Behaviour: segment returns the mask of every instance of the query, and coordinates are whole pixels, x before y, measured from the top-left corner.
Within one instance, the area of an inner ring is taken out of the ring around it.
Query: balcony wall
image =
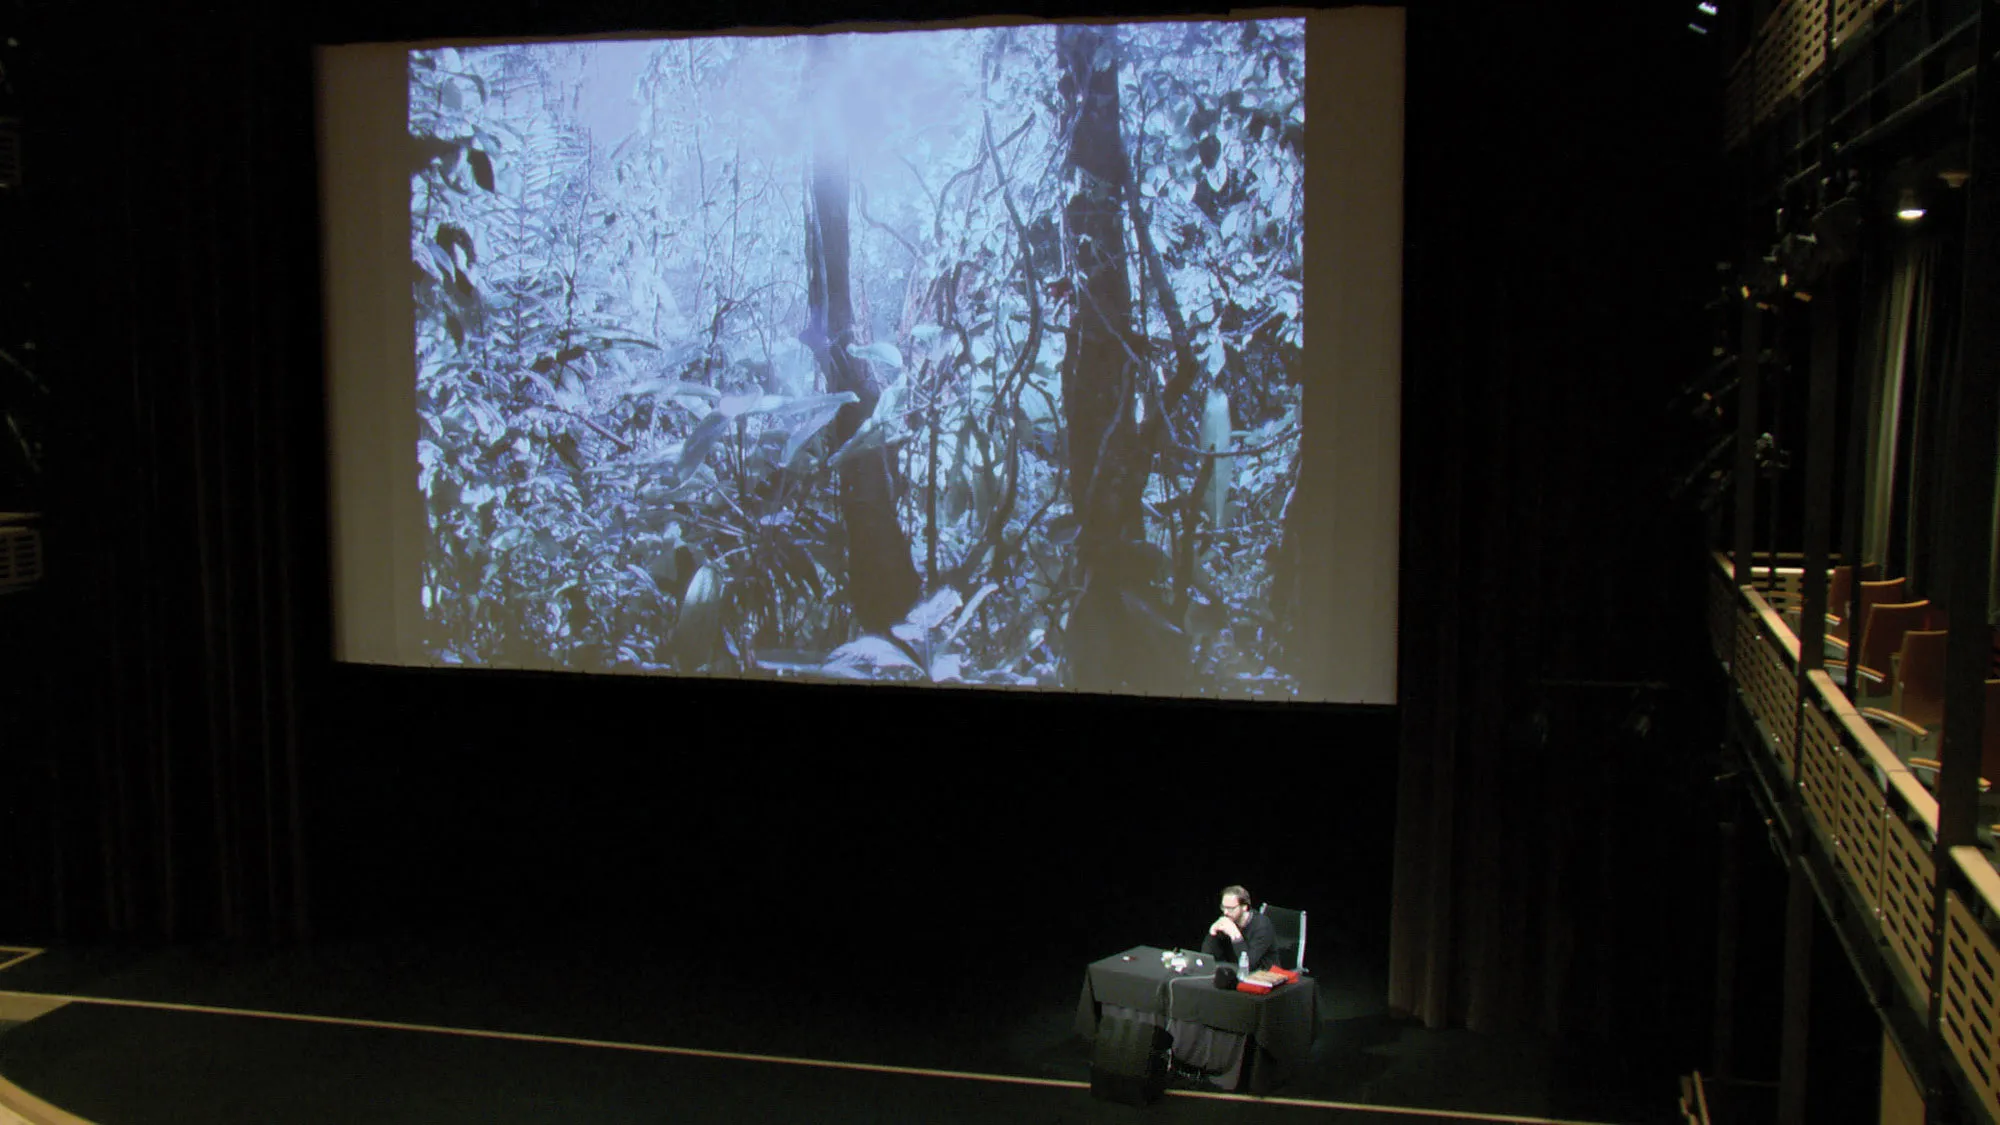
[[[1813,843],[1838,873],[1838,890],[1866,923],[1912,1011],[1929,1013],[1934,988],[1943,992],[1936,1046],[1955,1068],[1962,1090],[1990,1122],[2000,1122],[2000,942],[1996,942],[1996,919],[2000,919],[2000,874],[1994,866],[1990,835],[1982,828],[1983,846],[1953,848],[1946,879],[1936,869],[1938,802],[1860,715],[1842,688],[1826,672],[1813,669],[1799,687],[1799,643],[1782,614],[1786,589],[1796,593],[1800,572],[1795,568],[1754,567],[1752,584],[1738,587],[1728,558],[1717,552],[1710,585],[1709,621],[1712,645],[1735,687],[1736,698],[1759,738],[1762,770],[1787,797],[1795,796]],[[1947,902],[1942,961],[1933,956],[1940,938],[1934,931],[1935,904],[1941,885]]]
[[[1811,178],[1823,144],[1835,150],[1868,143],[1942,102],[1942,96],[1970,79],[1974,67],[1978,0],[1782,0],[1752,32],[1749,45],[1731,61],[1723,76],[1722,138],[1724,151],[1746,150],[1761,194]]]

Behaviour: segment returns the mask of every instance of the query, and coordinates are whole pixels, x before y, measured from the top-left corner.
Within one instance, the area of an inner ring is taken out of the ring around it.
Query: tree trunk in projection
[[[842,53],[837,39],[809,38],[805,108],[813,122],[813,147],[805,214],[806,256],[808,267],[808,325],[801,337],[815,353],[830,392],[853,392],[859,400],[842,408],[832,424],[833,449],[850,440],[873,411],[881,390],[866,360],[849,355],[846,348],[855,341],[849,266],[849,172],[838,76]],[[847,542],[848,584],[854,617],[864,631],[883,633],[903,618],[920,596],[920,585],[905,535],[897,517],[891,463],[886,450],[878,448],[851,458],[839,471],[840,499]]]
[[[1158,556],[1146,549],[1141,498],[1152,464],[1143,426],[1141,380],[1150,377],[1133,359],[1131,298],[1122,205],[1128,165],[1120,134],[1117,44],[1110,29],[1068,25],[1056,31],[1071,193],[1064,210],[1064,238],[1074,300],[1062,369],[1065,421],[1069,431],[1070,499],[1080,522],[1076,559],[1084,586],[1069,621],[1067,651],[1072,686],[1088,690],[1171,690],[1178,633],[1161,614],[1154,588]]]

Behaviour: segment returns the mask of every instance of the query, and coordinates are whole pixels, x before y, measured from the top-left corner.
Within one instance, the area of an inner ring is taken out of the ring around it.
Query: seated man
[[[1249,892],[1241,885],[1231,885],[1221,892],[1221,916],[1212,924],[1204,941],[1203,952],[1226,964],[1236,964],[1240,954],[1247,954],[1249,968],[1253,971],[1271,968],[1277,963],[1275,951],[1276,937],[1274,924],[1263,915],[1253,911]]]

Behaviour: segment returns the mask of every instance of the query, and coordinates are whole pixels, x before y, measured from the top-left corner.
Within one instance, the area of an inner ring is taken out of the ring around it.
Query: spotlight
[[[1897,217],[1904,222],[1914,222],[1923,218],[1926,213],[1914,188],[1907,187],[1902,190],[1897,211]]]
[[[1718,10],[1715,4],[1702,0],[1697,6],[1700,11],[1705,15],[1714,16],[1718,14]]]
[[[1705,36],[1709,33],[1707,28],[1695,23],[1691,22],[1686,26],[1691,30],[1701,35]]]

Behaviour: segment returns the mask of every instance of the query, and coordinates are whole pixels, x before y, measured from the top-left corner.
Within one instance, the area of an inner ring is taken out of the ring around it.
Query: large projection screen
[[[690,36],[340,45],[318,51],[335,658],[360,663],[870,682],[1372,704],[1395,702],[1400,403],[1404,20],[1400,9],[1364,8],[1122,23],[1017,21]]]

